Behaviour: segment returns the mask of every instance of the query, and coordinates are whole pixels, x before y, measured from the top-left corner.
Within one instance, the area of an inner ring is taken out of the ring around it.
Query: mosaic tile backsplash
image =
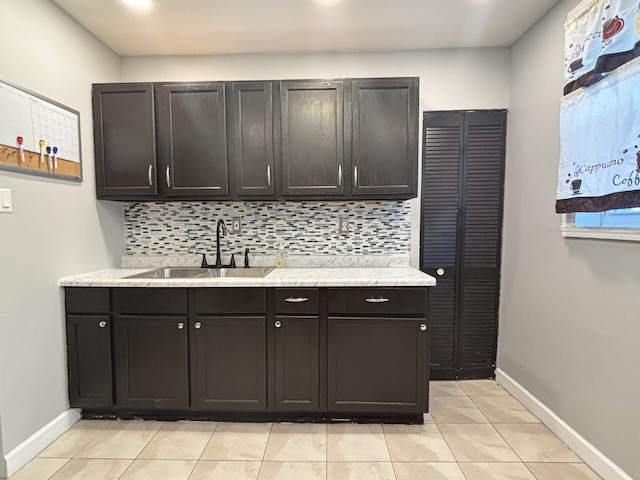
[[[372,202],[302,202],[298,203],[250,202],[202,202],[136,203],[125,204],[125,255],[167,255],[215,252],[217,220],[223,219],[228,229],[228,234],[221,238],[221,249],[225,263],[233,252],[238,260],[247,247],[254,254],[273,254],[283,242],[288,255],[394,255],[410,253],[410,203],[406,201],[376,201]],[[349,234],[339,234],[338,229],[339,218],[348,219]],[[232,218],[241,218],[241,233],[231,233]]]

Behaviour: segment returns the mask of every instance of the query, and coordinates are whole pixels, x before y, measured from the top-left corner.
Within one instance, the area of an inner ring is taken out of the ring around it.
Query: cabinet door
[[[98,198],[125,196],[153,196],[157,195],[156,170],[156,154],[153,86],[149,84],[104,84],[93,86],[94,137],[96,169],[96,185]]]
[[[328,332],[328,410],[334,412],[358,411],[363,412],[421,412],[426,410],[426,395],[428,338],[425,321],[405,318],[341,318],[329,317]]]
[[[159,176],[163,191],[169,196],[225,196],[229,195],[228,180],[225,106],[224,83],[198,83],[196,84],[172,84],[156,85],[156,92],[158,111],[159,154],[161,169]]]
[[[273,138],[273,123],[272,84],[268,82],[239,82],[232,85],[232,140],[231,165],[234,179],[235,195],[243,197],[269,197],[275,194]]]
[[[398,78],[396,79],[362,79],[352,80],[352,194],[356,196],[388,196],[400,198],[414,198],[417,193],[418,150],[418,78]]]
[[[94,408],[111,407],[113,403],[111,356],[110,320],[108,315],[67,315],[67,347],[70,406],[74,408]]]
[[[118,316],[115,320],[115,345],[116,394],[118,406],[140,409],[185,409],[189,407],[187,332],[185,316]]]
[[[319,411],[319,322],[317,317],[300,317],[276,316],[275,325],[275,409],[283,411]]]
[[[197,316],[192,328],[193,335],[192,350],[192,395],[194,408],[221,411],[249,410],[262,411],[266,410],[266,346],[265,317],[225,317]]]
[[[344,184],[343,180],[344,168],[343,85],[343,81],[282,81],[281,86],[281,120],[282,192],[283,196],[338,196],[344,194]]]

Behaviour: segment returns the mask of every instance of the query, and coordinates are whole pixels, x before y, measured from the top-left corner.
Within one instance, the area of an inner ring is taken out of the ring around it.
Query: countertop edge
[[[148,268],[124,269],[108,269],[59,279],[59,287],[122,287],[145,288],[185,288],[252,287],[372,287],[431,287],[436,285],[436,279],[412,267],[399,267],[365,268],[353,267],[351,268],[292,268],[276,269],[263,278],[219,278],[133,279],[125,277],[152,270]]]

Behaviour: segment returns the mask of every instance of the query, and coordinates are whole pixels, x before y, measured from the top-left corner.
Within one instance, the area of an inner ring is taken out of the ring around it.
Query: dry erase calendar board
[[[0,80],[0,169],[82,182],[82,170],[79,113],[61,104]]]

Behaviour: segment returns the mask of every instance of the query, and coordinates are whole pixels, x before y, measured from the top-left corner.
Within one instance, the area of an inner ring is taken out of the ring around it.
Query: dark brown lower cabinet
[[[428,408],[428,378],[429,334],[426,317],[427,288],[197,288],[115,288],[111,289],[69,288],[66,292],[70,403],[72,407],[114,412],[142,414],[156,412],[201,415],[259,414],[325,417],[338,414],[408,415],[418,420]]]
[[[283,411],[319,411],[320,407],[319,396],[319,321],[317,317],[310,317],[276,316],[275,327],[275,409]]]
[[[427,358],[427,350],[428,338],[424,321],[407,318],[328,318],[328,410],[336,412],[412,412],[421,411],[426,406]]]
[[[109,315],[67,315],[67,324],[68,365],[69,379],[69,394],[70,406],[78,408],[94,408],[111,407],[113,403],[111,354],[111,332]]]
[[[186,316],[144,316],[122,315],[115,318],[114,331],[114,340],[116,383],[116,398],[118,406],[136,409],[185,409],[189,407],[189,391],[188,360]]]
[[[234,411],[241,410],[264,411],[267,405],[266,398],[266,350],[265,317],[197,316],[192,330],[191,344],[192,408],[213,411]]]

